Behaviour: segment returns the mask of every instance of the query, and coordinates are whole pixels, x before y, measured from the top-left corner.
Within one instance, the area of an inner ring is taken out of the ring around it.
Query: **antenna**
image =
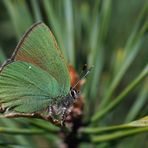
[[[72,88],[73,89],[79,84],[80,80],[81,80],[87,76],[90,72],[94,66],[91,66],[89,69],[86,63],[83,68],[83,70],[80,76],[80,78]]]

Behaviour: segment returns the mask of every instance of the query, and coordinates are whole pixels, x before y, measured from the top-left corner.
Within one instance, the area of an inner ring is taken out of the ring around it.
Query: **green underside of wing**
[[[1,102],[4,107],[15,107],[14,110],[20,112],[33,112],[41,110],[46,108],[51,102],[52,101],[59,96],[61,96],[60,91],[59,85],[56,79],[49,74],[45,71],[40,68],[33,65],[29,63],[25,62],[16,61],[6,66],[0,74],[0,103],[1,105]]]
[[[70,78],[68,69],[63,55],[57,44],[55,39],[48,27],[44,24],[43,23],[39,23],[39,24],[36,25],[36,24],[28,31],[17,46],[18,50],[17,54],[15,58],[16,60],[23,61],[30,63],[37,66],[46,71],[52,76],[56,79],[60,87],[61,94],[65,95],[66,94],[69,92],[70,86]]]

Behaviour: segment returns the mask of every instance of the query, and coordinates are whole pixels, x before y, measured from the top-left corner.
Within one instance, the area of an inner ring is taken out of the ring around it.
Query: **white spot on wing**
[[[29,66],[28,69],[31,69],[33,67]]]

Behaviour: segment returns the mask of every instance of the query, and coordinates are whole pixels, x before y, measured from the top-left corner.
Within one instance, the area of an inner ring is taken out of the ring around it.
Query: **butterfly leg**
[[[62,107],[62,112],[61,125],[64,126],[64,123],[67,116],[67,108],[65,106],[63,109]]]
[[[48,113],[49,113],[48,117],[51,118],[54,123],[58,122],[58,120],[54,118],[55,111],[52,105],[50,105],[48,109]]]
[[[53,120],[53,111],[54,113],[53,109],[54,110],[52,106],[50,105],[48,109],[49,117],[51,117]]]
[[[51,114],[52,116],[52,110],[53,110],[52,106],[49,106],[48,111],[50,116]]]

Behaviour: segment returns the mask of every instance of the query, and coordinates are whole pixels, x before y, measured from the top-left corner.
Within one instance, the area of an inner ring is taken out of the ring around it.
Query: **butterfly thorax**
[[[78,94],[76,90],[72,89],[71,89],[67,95],[63,97],[55,103],[51,103],[53,104],[49,106],[49,112],[50,116],[54,119],[63,120],[65,120],[66,116],[71,112],[71,108],[73,104],[76,100],[78,98]]]

